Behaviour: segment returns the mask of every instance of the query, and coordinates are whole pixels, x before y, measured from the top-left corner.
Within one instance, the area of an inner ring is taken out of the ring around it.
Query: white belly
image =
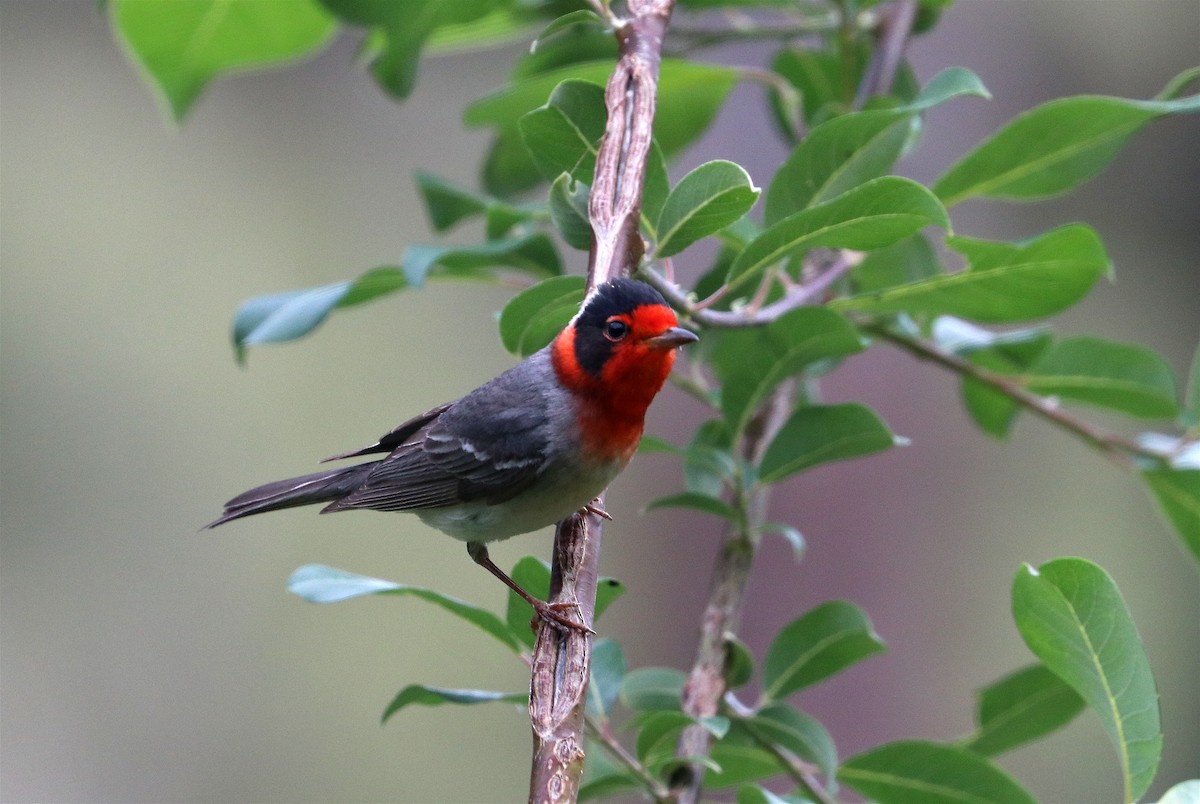
[[[551,525],[580,509],[602,491],[622,468],[619,463],[604,464],[570,473],[556,480],[548,480],[545,475],[519,495],[507,501],[492,505],[480,502],[463,504],[448,508],[439,508],[414,511],[425,523],[455,538],[465,541],[486,542],[504,539]]]

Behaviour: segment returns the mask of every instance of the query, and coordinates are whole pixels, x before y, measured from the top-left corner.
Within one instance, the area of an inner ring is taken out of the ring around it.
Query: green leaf
[[[1081,336],[1067,339],[1053,345],[1033,364],[1024,383],[1030,390],[1040,394],[1062,397],[1144,418],[1170,418],[1177,414],[1175,379],[1168,363],[1156,353],[1143,347],[1116,343],[1092,337]]]
[[[591,248],[592,231],[589,219],[588,204],[589,188],[587,184],[575,181],[568,173],[563,173],[552,183],[549,194],[549,209],[552,223],[565,242],[574,248],[586,251]]]
[[[874,631],[865,613],[855,605],[844,601],[831,601],[817,607],[785,626],[774,639],[768,649],[763,672],[763,696],[769,700],[780,700],[797,691],[820,681],[873,654],[884,650],[884,644]]]
[[[775,483],[791,475],[824,463],[863,456],[887,449],[895,444],[895,438],[888,428],[871,409],[858,403],[823,406],[814,405],[798,408],[780,429],[767,448],[760,465],[760,482]]]
[[[760,786],[747,784],[739,787],[736,799],[736,804],[795,804],[802,800],[791,797],[782,797]]]
[[[1193,779],[1173,785],[1156,804],[1200,804],[1200,779]]]
[[[761,737],[806,761],[816,764],[827,779],[833,781],[837,768],[837,751],[831,735],[819,721],[785,703],[775,703],[762,708],[749,722],[752,729]]]
[[[528,703],[528,692],[513,693],[468,689],[447,689],[416,684],[405,687],[397,694],[384,710],[380,722],[385,723],[396,713],[407,706],[415,704],[427,706],[436,706],[448,703],[466,705],[495,702]]]
[[[548,563],[534,556],[524,556],[517,561],[509,573],[510,578],[536,598],[544,600],[548,598],[550,586],[550,569]],[[509,629],[524,647],[532,649],[535,641],[535,633],[531,625],[533,614],[532,607],[512,590],[508,590],[506,597],[506,622]]]
[[[655,133],[665,154],[670,157],[698,137],[709,125],[738,78],[738,73],[735,69],[665,58],[662,63],[655,128]],[[575,64],[521,80],[472,104],[465,112],[464,121],[467,127],[495,126],[502,128],[513,125],[525,113],[543,104],[557,84],[569,79],[577,79],[603,86],[612,70],[612,60],[606,59]]]
[[[504,308],[500,315],[499,326],[502,343],[507,350],[522,357],[527,356],[547,345],[576,313],[583,298],[585,278],[574,276],[560,276],[544,280],[514,297]]]
[[[442,232],[447,231],[460,221],[485,212],[488,206],[489,199],[438,177],[425,173],[418,173],[415,178],[432,225],[435,231]]]
[[[706,790],[726,789],[776,776],[785,770],[780,760],[760,744],[750,733],[745,724],[735,721],[726,735],[712,745],[711,757],[716,767],[704,776],[704,786]]]
[[[732,633],[725,633],[723,641],[726,653],[722,674],[728,689],[735,689],[749,683],[753,676],[755,664],[753,655],[747,646]]]
[[[713,515],[729,521],[737,521],[738,513],[724,500],[705,494],[697,492],[684,492],[658,498],[647,504],[644,509],[646,512],[662,508],[681,508],[694,510]]]
[[[232,338],[238,363],[244,362],[247,347],[252,345],[293,340],[309,333],[323,322],[330,312],[337,308],[353,306],[405,288],[408,282],[403,272],[396,267],[384,266],[370,270],[351,281],[252,298],[241,305],[234,316]]]
[[[1143,477],[1158,504],[1163,515],[1174,528],[1187,549],[1196,560],[1200,561],[1200,469],[1154,469],[1143,472]]]
[[[789,544],[792,549],[794,561],[800,562],[806,549],[805,539],[798,529],[785,523],[773,522],[766,522],[756,528],[756,533],[776,533],[783,537]]]
[[[673,668],[657,667],[637,668],[625,675],[621,685],[619,697],[623,704],[628,708],[635,711],[678,711],[681,705],[680,696],[685,677],[684,673]]]
[[[588,714],[594,717],[605,717],[611,712],[619,693],[621,682],[627,671],[627,663],[621,644],[611,639],[600,639],[591,647],[590,680],[587,690],[586,705]]]
[[[407,98],[415,86],[421,50],[434,32],[441,27],[462,25],[485,18],[494,8],[493,0],[456,0],[452,4],[437,0],[407,0],[401,4],[384,0],[321,0],[324,5],[347,23],[372,28],[376,33],[377,43],[371,64],[371,72],[382,89],[398,100]]]
[[[366,595],[384,595],[413,596],[438,606],[484,631],[512,650],[519,651],[520,646],[516,637],[507,624],[490,612],[444,594],[420,587],[411,586],[347,572],[323,565],[312,564],[300,567],[289,577],[288,588],[294,594],[312,603],[332,603]]]
[[[664,762],[675,759],[675,748],[680,733],[695,722],[690,716],[677,711],[654,711],[639,721],[640,726],[637,737],[635,749],[636,756],[648,769],[657,770]]]
[[[591,9],[579,9],[559,16],[543,29],[532,42],[530,50],[536,50],[542,42],[559,32],[576,25],[604,25],[604,20]]]
[[[700,239],[715,233],[742,217],[754,204],[761,191],[754,186],[748,173],[740,165],[722,160],[716,160],[702,164],[690,172],[672,189],[663,206],[655,228],[658,238],[656,253],[659,258],[674,255]]]
[[[316,54],[327,45],[338,26],[332,16],[313,0],[271,0],[267,2],[229,2],[225,0],[174,0],[168,4],[157,0],[115,0],[110,3],[114,28],[121,42],[145,70],[169,106],[174,119],[181,122],[209,82],[222,74],[276,66]]]
[[[668,454],[682,457],[685,453],[684,449],[674,445],[664,439],[651,435],[643,435],[639,445],[639,452],[643,454]]]
[[[539,278],[562,273],[562,264],[554,244],[546,234],[535,233],[512,238],[492,240],[483,244],[463,247],[411,246],[406,249],[402,262],[405,275],[411,284],[420,287],[429,275],[466,278],[485,278],[491,269],[499,267],[511,268]]]
[[[912,115],[894,111],[872,111],[843,115],[824,122],[813,129],[775,173],[767,193],[764,222],[769,226],[809,206],[829,200],[869,180],[880,177],[888,172],[900,154],[911,132]]]
[[[915,101],[901,108],[908,110],[924,110],[938,105],[956,97],[973,96],[991,100],[991,95],[977,74],[965,67],[951,67],[941,71],[928,81],[920,91]]]
[[[595,619],[599,619],[608,607],[625,593],[626,587],[622,582],[614,578],[602,575],[598,580],[595,613]]]
[[[768,267],[784,259],[818,246],[870,250],[891,245],[932,224],[949,229],[949,221],[942,206],[927,189],[910,180],[889,176],[876,179],[856,187],[833,199],[788,216],[768,228],[750,243],[734,262],[727,281],[735,289],[754,279]]]
[[[763,399],[782,382],[819,360],[842,357],[862,351],[864,344],[857,331],[844,317],[823,307],[800,307],[781,316],[766,327],[738,329],[720,333],[714,348],[713,361],[722,383],[721,408],[733,434],[741,432]]]
[[[578,792],[578,802],[585,802],[613,796],[630,791],[643,789],[642,783],[630,774],[623,765],[618,765],[589,735],[584,762],[583,781]]]
[[[938,276],[912,283],[832,301],[829,306],[838,310],[851,310],[870,313],[948,314],[983,322],[1023,321],[1055,314],[1069,307],[1084,297],[1099,278],[1109,270],[1109,261],[1101,241],[1089,227],[1075,224],[1053,230],[1031,241],[1017,244],[948,237],[947,245],[965,256],[969,263],[968,270]]]
[[[1035,804],[1035,800],[1001,768],[977,754],[959,747],[919,741],[902,741],[883,745],[852,757],[843,764],[838,776],[839,780],[880,804]]]
[[[1082,96],[1055,100],[1021,114],[950,168],[934,185],[934,192],[949,206],[972,197],[989,197],[1019,200],[1044,198],[1068,191],[1101,172],[1135,132],[1148,122],[1162,115],[1200,111],[1200,94],[1181,99],[1141,101],[1099,96]]]
[[[653,240],[657,238],[655,226],[670,191],[669,180],[665,157],[657,141],[653,139],[647,160],[641,210],[642,226]]]
[[[518,122],[521,137],[536,167],[545,179],[553,180],[564,172],[579,181],[589,184],[593,182],[596,154],[605,129],[607,115],[603,87],[581,80],[567,80],[555,87],[546,103],[522,116]]]
[[[843,105],[848,106],[855,89],[859,84],[866,61],[866,47],[852,53],[852,69],[847,75],[841,54],[835,52],[796,48],[792,48],[779,52],[770,68],[781,75],[801,93],[804,116],[810,126],[814,126],[833,107]]]
[[[964,741],[964,747],[986,756],[994,756],[1047,735],[1069,723],[1085,706],[1083,699],[1057,676],[1043,665],[1035,664],[1016,671],[978,692],[977,730]]]
[[[1047,327],[1038,327],[1000,335],[993,335],[989,345],[979,348],[973,347],[965,353],[968,360],[980,367],[999,374],[1018,374],[1027,370],[1050,344],[1053,336]],[[1007,437],[1021,406],[1008,395],[980,381],[964,376],[961,387],[965,406],[978,425],[988,434],[1001,439]],[[937,322],[945,321],[948,317],[940,317]]]
[[[943,270],[937,256],[927,238],[920,233],[887,247],[870,252],[852,271],[851,276],[857,293],[869,293],[926,279],[941,274]]]
[[[1161,756],[1162,739],[1157,692],[1151,669],[1126,605],[1111,577],[1099,566],[1079,558],[1061,558],[1044,564],[1036,569],[1026,564],[1017,574],[1013,586],[1013,613],[1019,632],[1031,651],[1052,671],[1079,693],[1100,719],[1119,756],[1124,778],[1124,801],[1131,802],[1141,797],[1152,781]]]

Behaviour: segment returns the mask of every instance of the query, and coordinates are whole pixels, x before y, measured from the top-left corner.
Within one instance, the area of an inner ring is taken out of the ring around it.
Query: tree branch
[[[1079,419],[1059,407],[1055,400],[1030,391],[1011,378],[987,370],[929,341],[900,334],[878,323],[859,324],[861,329],[921,359],[931,361],[958,374],[975,380],[1003,394],[1028,410],[1078,437],[1124,468],[1134,471],[1140,470],[1137,458],[1147,458],[1159,461],[1169,461],[1169,456]]]
[[[587,278],[588,292],[612,278],[631,275],[645,252],[639,226],[647,155],[650,149],[662,44],[675,0],[628,0],[629,20],[612,19],[621,52],[604,94],[609,116],[600,149],[588,204],[593,236]],[[577,797],[583,770],[586,690],[590,672],[591,635],[540,621],[533,653],[529,710],[534,742],[529,802],[573,802]],[[597,514],[576,514],[559,523],[556,532],[550,602],[577,608],[582,622],[589,627],[593,624],[603,522]],[[598,510],[603,507],[603,496],[596,501]]]
[[[726,635],[736,632],[755,550],[755,531],[766,521],[770,486],[760,484],[746,497],[738,501],[745,512],[745,527],[731,526],[727,532],[714,570],[710,595],[703,614],[696,658],[682,689],[682,712],[697,719],[716,715],[725,691]],[[763,453],[790,413],[794,392],[794,383],[786,382],[776,388],[763,404],[747,427],[742,446],[743,455],[751,465],[757,465]],[[679,769],[671,780],[671,786],[681,804],[699,801],[705,767],[700,763],[692,763]],[[675,755],[688,758],[707,757],[711,749],[712,733],[702,726],[697,724],[684,728]]]

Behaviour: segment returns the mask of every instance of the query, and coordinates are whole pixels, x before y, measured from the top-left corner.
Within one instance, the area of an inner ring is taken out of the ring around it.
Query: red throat
[[[643,305],[628,315],[632,331],[628,340],[615,344],[598,378],[584,370],[575,357],[575,330],[570,326],[557,337],[552,347],[552,361],[559,381],[580,400],[579,418],[583,445],[588,454],[607,460],[628,461],[636,450],[643,431],[645,413],[669,375],[675,359],[675,350],[651,347],[643,343],[644,339],[658,335],[678,323],[673,311],[663,305]]]

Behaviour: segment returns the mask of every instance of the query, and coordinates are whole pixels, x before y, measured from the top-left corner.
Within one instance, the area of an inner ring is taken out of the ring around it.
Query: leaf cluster
[[[956,374],[965,411],[988,436],[1005,439],[1023,411],[1042,416],[1137,474],[1194,561],[1200,558],[1200,352],[1182,383],[1164,359],[1145,347],[1084,335],[1057,336],[1047,321],[1084,299],[1113,269],[1101,236],[1085,223],[1070,223],[1012,240],[985,239],[957,229],[956,208],[967,201],[1033,202],[1071,192],[1104,170],[1141,128],[1162,117],[1200,112],[1200,94],[1185,94],[1200,70],[1181,73],[1151,100],[1084,95],[1051,101],[1022,113],[949,164],[929,186],[893,174],[899,161],[920,145],[928,110],[945,103],[976,104],[990,96],[980,77],[952,66],[921,85],[903,59],[888,73],[888,3],[832,0],[789,4],[696,0],[680,4],[681,27],[668,39],[641,208],[646,257],[639,269],[703,335],[674,381],[708,411],[685,446],[648,438],[641,447],[679,456],[684,487],[647,507],[692,509],[717,518],[729,543],[752,552],[767,533],[783,535],[800,558],[805,542],[794,525],[767,521],[755,504],[774,487],[825,464],[875,454],[903,442],[866,404],[822,401],[819,378],[866,350],[888,343]],[[352,279],[248,300],[235,315],[232,338],[239,360],[249,347],[306,336],[334,312],[439,279],[505,282],[522,288],[499,314],[500,337],[511,353],[525,356],[543,347],[579,307],[584,280],[564,273],[562,250],[591,248],[588,200],[607,117],[603,88],[615,55],[614,19],[566,2],[302,0],[231,4],[207,0],[110,0],[116,32],[182,120],[209,80],[227,73],[286,62],[319,52],[339,28],[359,29],[372,77],[397,100],[411,93],[423,54],[508,42],[537,31],[535,48],[516,62],[505,85],[466,108],[462,124],[491,132],[477,190],[426,174],[415,177],[432,227],[440,234],[473,219],[482,223],[483,242],[468,246],[412,245],[394,265],[373,267]],[[975,732],[953,743],[900,740],[842,760],[827,729],[791,702],[794,696],[884,649],[866,614],[848,601],[827,602],[783,625],[760,660],[732,634],[724,635],[725,687],[715,717],[695,717],[680,704],[685,673],[669,668],[629,668],[619,643],[603,640],[595,645],[588,705],[591,736],[606,752],[590,751],[582,799],[636,789],[663,798],[681,768],[704,768],[706,788],[736,790],[738,802],[833,800],[842,784],[878,802],[1025,802],[1033,799],[993,758],[1064,726],[1085,708],[1099,718],[1117,753],[1127,802],[1141,798],[1155,776],[1162,740],[1154,679],[1129,612],[1108,573],[1082,558],[1022,567],[1011,590],[1014,623],[1038,662],[1007,674],[979,693]],[[761,186],[733,160],[707,160],[671,183],[671,160],[702,136],[739,80],[768,85],[767,114],[791,152]],[[433,591],[318,567],[304,567],[291,578],[292,591],[325,603],[366,594],[418,597],[468,621],[520,657],[532,647],[528,606],[513,595],[504,618]],[[525,701],[525,694],[410,685],[385,708],[385,721],[407,706]],[[706,63],[696,58],[707,46],[752,37],[771,46],[767,71]],[[713,6],[766,6],[782,23],[723,28],[687,25]],[[1130,439],[1088,423],[1078,406],[1154,425]],[[908,35],[932,32],[949,1],[920,0]],[[534,594],[550,585],[545,564],[525,558],[512,576]],[[684,730],[703,729],[712,751],[703,756],[677,755]],[[786,797],[760,783],[783,776],[795,789]],[[622,590],[602,583],[597,613]],[[690,286],[667,277],[696,274]]]

